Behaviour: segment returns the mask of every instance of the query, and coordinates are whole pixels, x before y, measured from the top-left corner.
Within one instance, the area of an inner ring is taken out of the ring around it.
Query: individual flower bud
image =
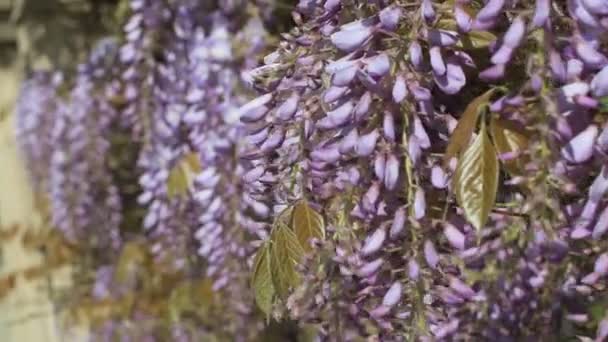
[[[386,238],[386,232],[384,228],[379,228],[366,238],[365,242],[361,250],[361,254],[365,256],[372,254],[378,251],[382,246]]]
[[[269,93],[258,97],[254,99],[242,106],[239,110],[239,116],[243,122],[253,122],[258,120],[262,118],[268,110],[268,108],[264,106],[271,101],[273,96],[272,93]]]
[[[503,44],[496,52],[492,55],[491,60],[492,63],[501,65],[506,64],[511,60],[514,50],[515,49],[511,47]]]
[[[535,7],[534,15],[532,21],[532,27],[538,28],[544,26],[548,19],[550,14],[551,0],[536,0]]]
[[[594,69],[598,69],[605,66],[608,62],[608,58],[604,55],[595,49],[591,44],[587,42],[582,39],[577,39],[577,41],[575,44],[575,49],[578,56],[580,60],[584,62],[586,66]]]
[[[356,129],[352,129],[341,141],[339,146],[339,150],[341,154],[345,154],[349,153],[353,151],[357,143],[358,139],[358,132]]]
[[[451,277],[450,280],[450,288],[464,298],[469,299],[473,298],[476,294],[474,290],[468,285],[461,280],[455,277]]]
[[[265,167],[261,165],[250,170],[244,174],[243,179],[246,183],[252,183],[256,181],[262,176],[265,171]]]
[[[369,133],[360,136],[357,144],[355,147],[355,151],[357,155],[361,157],[368,156],[375,150],[376,144],[379,134],[377,130],[374,130]]]
[[[599,132],[597,125],[591,125],[578,134],[567,143],[561,150],[561,155],[568,161],[575,164],[582,163],[588,160],[592,157],[594,144]]]
[[[448,177],[446,173],[444,171],[439,165],[436,165],[432,167],[431,172],[431,184],[436,188],[440,189],[444,189],[447,187],[448,183]]]
[[[415,40],[410,43],[409,48],[409,57],[411,62],[415,69],[419,70],[422,68],[424,61],[423,63],[423,58],[422,49],[419,43]]]
[[[376,204],[378,200],[380,192],[380,188],[379,183],[374,182],[370,187],[366,193],[364,195],[362,199],[362,208],[368,212],[375,212]]]
[[[436,269],[437,266],[439,262],[439,256],[432,241],[428,240],[426,240],[424,244],[424,256],[427,263],[430,268],[435,269]]]
[[[425,195],[424,191],[420,188],[418,188],[415,193],[414,200],[414,217],[417,221],[423,218],[426,212],[426,202]]]
[[[444,234],[449,243],[455,248],[460,250],[464,249],[465,245],[465,237],[457,228],[452,225],[448,223],[447,223],[444,228]]]
[[[454,15],[459,31],[463,33],[466,33],[470,31],[472,27],[472,19],[469,15],[463,8],[460,4],[456,3],[454,6]]]
[[[416,114],[413,119],[413,134],[417,139],[421,147],[427,149],[425,148],[430,148],[431,144],[430,145],[430,140],[426,131],[420,119]]]
[[[258,145],[262,143],[267,139],[269,132],[270,131],[268,127],[265,127],[258,132],[248,135],[247,139],[249,144],[254,145]]]
[[[354,110],[355,110],[355,115],[357,119],[358,120],[362,120],[369,113],[369,109],[372,101],[371,93],[368,91],[363,94],[359,100]]]
[[[503,37],[503,44],[512,48],[517,48],[521,43],[525,35],[525,23],[522,16],[517,16],[512,22],[510,26]]]
[[[361,277],[367,277],[371,276],[377,272],[385,261],[381,258],[378,258],[374,260],[365,264],[357,270],[357,274]]]
[[[594,273],[595,273],[601,276],[604,276],[608,274],[608,253],[602,253],[596,260],[594,266]]]
[[[260,150],[265,153],[273,151],[277,148],[283,143],[285,136],[285,132],[283,129],[275,127],[272,131],[269,136],[260,147]]]
[[[412,94],[416,100],[421,101],[431,100],[431,94],[430,90],[424,87],[422,87],[417,84],[414,84],[409,87],[412,93]]]
[[[380,11],[379,16],[380,21],[384,29],[392,31],[396,29],[402,14],[402,12],[400,8],[396,6],[389,6]]]
[[[456,57],[453,56],[448,59],[446,67],[446,73],[441,76],[434,75],[435,82],[444,93],[449,94],[456,94],[463,88],[466,83],[466,77],[463,70],[458,61]]]
[[[477,13],[476,20],[483,22],[493,21],[503,10],[505,4],[505,0],[489,0],[483,8]]]
[[[408,276],[409,278],[414,281],[418,280],[420,272],[420,269],[418,264],[414,259],[410,259],[408,262],[407,268]]]
[[[584,63],[581,60],[574,58],[570,59],[566,62],[566,68],[567,80],[573,82],[577,80],[580,76],[583,71],[584,67]]]
[[[608,95],[608,62],[603,68],[603,69],[594,76],[590,84],[591,92],[596,98],[600,98]]]
[[[433,70],[436,75],[441,75],[445,74],[446,70],[446,66],[442,56],[441,53],[441,48],[438,46],[432,46],[429,51],[431,66]]]
[[[416,166],[418,163],[422,155],[422,151],[417,138],[413,135],[409,137],[408,142],[408,154],[411,160],[413,165]]]
[[[431,0],[423,0],[421,6],[421,11],[422,19],[426,21],[427,24],[432,24],[432,23],[435,19],[436,16],[434,8],[433,8]]]
[[[334,73],[332,79],[332,83],[334,86],[343,87],[348,86],[356,76],[359,69],[359,65],[352,65]]]
[[[374,162],[374,170],[375,174],[379,181],[383,182],[384,180],[385,171],[386,161],[385,155],[382,153],[380,153],[376,155]]]
[[[389,233],[390,237],[394,239],[396,237],[402,232],[405,226],[406,216],[406,211],[404,207],[399,207],[401,208],[398,208],[393,219]]]
[[[395,126],[393,114],[391,111],[385,111],[383,117],[383,129],[384,137],[389,141],[394,142],[395,140]]]
[[[325,103],[331,103],[340,99],[349,89],[348,87],[343,87],[331,86],[330,88],[326,90],[324,94],[323,99]]]
[[[606,207],[602,212],[597,220],[597,221],[592,232],[592,238],[597,240],[601,238],[608,230],[608,207]]]
[[[549,66],[551,70],[554,79],[561,83],[566,82],[567,78],[566,67],[559,53],[554,50],[550,50],[549,55]]]
[[[394,306],[400,302],[402,295],[402,286],[400,282],[394,282],[384,296],[381,304],[389,308]]]
[[[330,38],[333,44],[339,49],[346,52],[351,52],[361,47],[372,34],[373,28],[360,21],[359,21],[342,26],[340,31],[333,33]]]
[[[571,15],[578,21],[586,25],[586,26],[591,27],[596,29],[600,27],[600,24],[597,18],[584,7],[580,0],[568,0],[568,8]]]
[[[338,126],[342,125],[349,121],[352,112],[354,108],[352,101],[348,101],[333,110],[327,113],[327,117],[331,120],[331,122]]]
[[[505,65],[503,64],[498,64],[490,67],[486,69],[479,73],[479,78],[484,81],[489,82],[490,82],[502,79],[504,77],[505,69]]]
[[[408,93],[408,91],[405,79],[400,73],[396,78],[395,82],[393,86],[392,93],[393,101],[396,103],[401,103],[406,97]]]
[[[581,0],[582,3],[586,10],[596,15],[608,15],[608,3],[607,3],[603,0]]]
[[[427,32],[427,39],[430,44],[434,46],[439,46],[444,47],[451,46],[455,45],[458,41],[458,36],[456,32],[443,30],[429,29]]]
[[[366,59],[367,68],[366,69],[369,75],[373,77],[381,77],[388,73],[390,69],[390,59],[386,54],[382,53],[380,54]]]
[[[394,154],[389,154],[386,163],[384,178],[384,182],[385,186],[388,190],[393,190],[396,186],[399,175],[399,161]]]
[[[312,151],[311,154],[311,158],[328,163],[334,163],[340,160],[341,155],[339,151],[337,146],[333,145],[335,146],[330,147],[326,147]]]

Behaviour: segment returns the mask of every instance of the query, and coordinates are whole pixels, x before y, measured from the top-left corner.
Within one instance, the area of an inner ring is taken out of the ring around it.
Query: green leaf
[[[325,229],[323,217],[311,207],[306,200],[301,200],[294,206],[292,218],[292,227],[302,248],[307,252],[311,251],[310,239],[315,238],[323,241],[325,237]]]
[[[271,264],[270,247],[269,242],[266,242],[258,251],[255,258],[254,269],[251,286],[253,288],[255,296],[255,300],[259,308],[268,316],[270,315],[275,294],[270,265]]]
[[[273,285],[280,298],[284,299],[287,298],[291,289],[300,283],[300,278],[298,273],[296,267],[304,253],[304,251],[295,234],[288,226],[279,223],[273,230],[271,235],[270,262]]]
[[[182,157],[171,170],[167,182],[167,191],[169,198],[185,195],[192,186],[196,174],[200,173],[202,168],[197,153],[189,153]]]
[[[470,139],[474,132],[478,118],[488,103],[494,91],[494,87],[476,98],[470,103],[467,106],[451,136],[445,153],[443,158],[444,162],[444,166],[448,164],[451,158],[458,155],[469,143]]]
[[[490,32],[486,31],[472,31],[467,34],[463,36],[456,46],[467,49],[478,49],[487,48],[492,42],[496,41],[497,37]]]
[[[496,152],[486,131],[485,123],[482,123],[481,129],[471,145],[466,149],[459,159],[457,168],[454,175],[453,184],[455,190],[457,202],[463,209],[466,217],[471,224],[478,230],[482,228],[486,222],[490,212],[495,203],[498,183],[498,176],[499,166]]]
[[[512,152],[516,152],[521,153],[528,147],[529,141],[527,132],[521,129],[512,123],[508,121],[500,119],[493,119],[491,123],[491,132],[496,150],[499,155]],[[529,160],[528,155],[521,155],[513,159],[507,160],[502,162],[508,172],[513,175],[518,175],[523,173],[526,164]]]

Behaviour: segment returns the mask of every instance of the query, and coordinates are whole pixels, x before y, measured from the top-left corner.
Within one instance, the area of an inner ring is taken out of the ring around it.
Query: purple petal
[[[368,277],[376,273],[382,265],[384,261],[381,257],[370,262],[365,264],[360,268],[358,269],[357,274],[361,277]]]
[[[491,21],[499,15],[502,11],[505,4],[505,0],[489,0],[483,8],[477,13],[476,19],[483,22]]]
[[[339,150],[341,154],[345,154],[349,153],[354,150],[358,140],[358,131],[355,129],[353,129],[344,137],[340,143],[339,148]]]
[[[414,67],[414,68],[418,69],[422,68],[423,64],[423,58],[422,49],[419,43],[415,40],[413,41],[412,41],[409,47],[409,57],[411,62]]]
[[[423,218],[426,212],[426,204],[425,195],[424,191],[420,188],[418,188],[415,193],[414,200],[414,217],[417,221]]]
[[[424,148],[425,149],[430,148],[431,145],[430,140],[426,131],[420,119],[416,114],[413,118],[413,134],[417,139],[419,143],[420,147]]]
[[[435,74],[435,75],[439,76],[445,74],[446,70],[446,66],[445,63],[441,54],[441,48],[438,46],[432,46],[429,51],[431,64],[431,65]]]
[[[495,64],[506,64],[511,60],[514,50],[512,47],[503,44],[492,56],[491,58],[491,62]]]
[[[505,65],[503,64],[498,64],[491,67],[490,67],[479,73],[479,78],[484,81],[489,82],[499,80],[503,78],[504,77],[505,69]]]
[[[405,208],[401,207],[395,212],[395,215],[392,223],[391,228],[389,233],[391,238],[394,238],[398,236],[403,230],[405,226],[406,216],[406,212]]]
[[[503,44],[513,48],[517,48],[521,43],[524,37],[525,33],[525,23],[521,15],[515,18],[503,37]]]
[[[345,123],[350,119],[352,111],[353,111],[354,107],[353,103],[350,101],[348,101],[343,104],[334,110],[327,113],[327,117],[336,125],[341,125]]]
[[[373,77],[380,77],[385,75],[390,69],[390,58],[385,54],[383,53],[376,56],[366,59],[367,67],[367,72]]]
[[[399,303],[401,299],[402,295],[402,286],[400,282],[394,282],[384,296],[381,304],[387,307],[392,307]]]
[[[421,11],[422,19],[426,21],[429,25],[430,24],[435,20],[435,16],[436,16],[434,8],[433,8],[431,0],[423,0],[421,6]]]
[[[383,131],[385,138],[389,141],[394,142],[395,140],[395,126],[394,119],[393,115],[391,111],[385,111],[383,117]]]
[[[273,94],[269,93],[264,95],[263,95],[256,98],[247,103],[240,108],[239,109],[239,116],[243,122],[249,122],[256,121],[265,115],[268,109],[264,106],[272,100]],[[264,108],[266,109],[261,111],[260,108]]]
[[[591,13],[598,15],[608,15],[608,3],[604,0],[582,0],[582,5]]]
[[[562,156],[568,161],[572,163],[582,163],[588,160],[592,157],[595,140],[599,132],[597,125],[590,125],[590,126],[570,140],[567,145],[562,148],[561,151]]]
[[[275,128],[270,134],[269,136],[260,147],[261,152],[268,152],[273,151],[277,148],[283,143],[285,136],[285,132],[283,129],[279,128]]]
[[[598,218],[593,230],[592,234],[592,238],[597,240],[601,238],[608,230],[608,207],[606,207],[602,212]]]
[[[428,240],[426,240],[424,244],[424,256],[427,263],[430,268],[435,269],[436,269],[437,266],[439,262],[439,256],[432,241]]]
[[[386,231],[382,228],[378,228],[376,231],[366,238],[365,242],[361,250],[361,254],[365,256],[372,254],[379,250],[382,246],[386,238]]]
[[[605,66],[608,62],[608,58],[604,55],[596,50],[593,46],[582,39],[578,39],[575,45],[575,49],[578,56],[588,67],[593,68],[601,68]]]
[[[444,234],[448,241],[454,248],[462,250],[465,246],[465,237],[457,228],[452,225],[448,223],[445,226],[444,230]]]
[[[601,276],[605,276],[608,272],[608,253],[602,253],[596,260],[594,266],[594,273],[595,273]]]
[[[384,181],[385,187],[389,190],[393,190],[396,186],[399,175],[399,161],[394,154],[390,154],[386,162],[386,168],[384,176]]]
[[[361,120],[369,113],[369,109],[372,101],[371,93],[369,92],[365,92],[361,97],[358,102],[354,110],[355,110],[355,115],[357,119],[357,120]]]
[[[335,86],[341,86],[339,87],[347,86],[356,76],[359,69],[358,65],[352,65],[336,72],[332,78],[332,84]]]
[[[590,84],[592,94],[597,98],[608,96],[608,64],[605,65],[601,71],[596,74],[593,78]]]
[[[362,23],[355,23],[356,25],[351,26],[346,29],[343,28],[339,31],[332,34],[330,38],[333,44],[339,49],[346,52],[350,52],[355,50],[362,46],[365,42],[372,34],[372,27],[367,26]]]
[[[427,33],[427,39],[430,44],[434,46],[441,46],[443,47],[455,45],[458,41],[458,36],[456,32],[443,30],[429,29]]]
[[[325,91],[324,96],[323,98],[324,102],[329,103],[336,101],[342,97],[349,89],[350,88],[346,87],[331,86],[330,88]]]
[[[400,73],[396,78],[392,91],[392,95],[394,103],[401,103],[406,97],[408,93],[406,82],[404,77]]]
[[[534,28],[543,27],[549,16],[551,4],[551,0],[536,0],[534,15],[532,20],[532,24]]]
[[[385,155],[382,153],[380,153],[376,155],[374,162],[374,170],[375,174],[379,181],[383,182],[384,180],[385,171],[386,161]]]
[[[450,95],[458,93],[462,89],[466,83],[466,77],[462,68],[455,57],[450,57],[447,64],[447,70],[444,76],[435,76],[435,82],[443,92]]]
[[[434,187],[440,189],[444,189],[447,187],[448,183],[448,177],[447,175],[441,167],[437,165],[436,165],[432,167],[431,172],[431,182]]]
[[[355,148],[357,155],[362,157],[364,156],[368,156],[375,150],[376,144],[379,134],[377,130],[373,130],[373,131],[367,134],[360,136],[357,144]]]
[[[280,105],[276,111],[276,114],[278,118],[284,121],[290,120],[296,112],[299,100],[299,96],[295,93],[286,100]]]
[[[402,14],[401,8],[394,6],[389,6],[380,11],[379,18],[383,28],[392,31],[396,29],[398,25],[399,20]]]
[[[415,281],[418,280],[420,272],[420,268],[418,264],[414,259],[410,259],[408,262],[408,276],[411,280]]]
[[[458,28],[461,32],[466,33],[470,31],[472,27],[472,19],[469,15],[462,7],[460,4],[456,3],[454,9],[454,15]]]
[[[552,49],[549,53],[549,64],[552,74],[553,78],[562,83],[565,82],[567,78],[566,67],[559,53]]]

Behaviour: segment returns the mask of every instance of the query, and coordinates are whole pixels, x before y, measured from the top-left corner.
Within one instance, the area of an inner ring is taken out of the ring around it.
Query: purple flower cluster
[[[406,3],[385,1],[302,1],[297,5],[296,28],[284,36],[277,49],[265,57],[263,65],[249,72],[262,95],[242,107],[241,121],[247,124],[249,149],[245,157],[253,164],[246,177],[253,209],[276,208],[271,217],[295,198],[305,197],[320,204],[332,225],[333,240],[324,248],[340,270],[329,275],[311,271],[288,305],[291,316],[321,325],[326,335],[368,335],[389,339],[498,338],[549,337],[556,333],[551,324],[563,317],[578,324],[588,324],[592,318],[573,303],[591,303],[602,290],[603,266],[588,267],[604,261],[605,244],[579,241],[592,236],[591,229],[603,232],[603,172],[591,187],[587,199],[585,187],[605,162],[602,139],[597,124],[600,101],[605,101],[607,87],[606,6],[602,1],[536,2],[534,7],[520,1],[489,0],[478,9],[470,1]],[[498,86],[505,95],[489,103],[491,113],[527,138],[524,149],[498,155],[508,173],[500,186],[498,200],[510,206],[495,209],[484,229],[476,232],[450,197],[452,167],[442,168],[439,158],[466,104],[488,87],[488,83]],[[520,174],[511,166],[521,161]]]
[[[260,242],[275,249],[270,232],[284,210],[300,202],[320,213],[324,219],[315,221],[313,236],[325,236],[296,267],[301,280],[288,298],[271,302],[273,317],[287,317],[330,340],[430,341],[435,340],[557,340],[560,336],[605,339],[608,335],[605,286],[608,275],[608,201],[608,124],[604,118],[608,101],[608,3],[604,0],[371,1],[300,0],[292,11],[293,28],[273,38],[263,27],[273,6],[242,1],[131,0],[122,47],[108,40],[102,42],[72,80],[64,80],[57,74],[35,74],[25,82],[17,109],[19,139],[37,187],[50,197],[53,224],[74,240],[94,240],[97,246],[120,247],[121,199],[108,167],[113,126],[129,131],[133,144],[140,147],[136,173],[141,189],[137,202],[145,212],[141,226],[129,232],[144,238],[158,265],[166,265],[189,280],[209,278],[223,305],[215,326],[201,325],[201,330],[240,341],[252,340],[263,328],[263,318],[255,307],[250,281],[252,256]],[[459,196],[459,170],[472,141],[483,141],[482,175],[468,178],[467,196]],[[115,258],[106,258],[94,293],[103,299],[121,295],[110,274]],[[266,273],[292,275],[273,259]],[[190,340],[180,326],[174,330],[176,339]],[[121,322],[108,322],[107,331],[113,331]]]

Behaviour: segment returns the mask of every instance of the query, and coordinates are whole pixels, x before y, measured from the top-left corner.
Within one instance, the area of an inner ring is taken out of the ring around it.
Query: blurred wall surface
[[[69,333],[62,330],[57,309],[51,300],[53,289],[69,287],[70,271],[68,267],[55,270],[48,276],[32,278],[27,277],[28,270],[44,267],[44,255],[39,251],[26,248],[22,242],[24,234],[44,230],[36,208],[34,195],[28,181],[27,169],[19,155],[15,140],[13,107],[18,94],[21,79],[31,70],[52,68],[67,69],[72,66],[94,41],[106,32],[102,22],[117,1],[57,0],[0,0],[0,342],[28,342],[75,341],[86,340],[86,332],[72,329]],[[15,226],[16,234],[9,234]]]

